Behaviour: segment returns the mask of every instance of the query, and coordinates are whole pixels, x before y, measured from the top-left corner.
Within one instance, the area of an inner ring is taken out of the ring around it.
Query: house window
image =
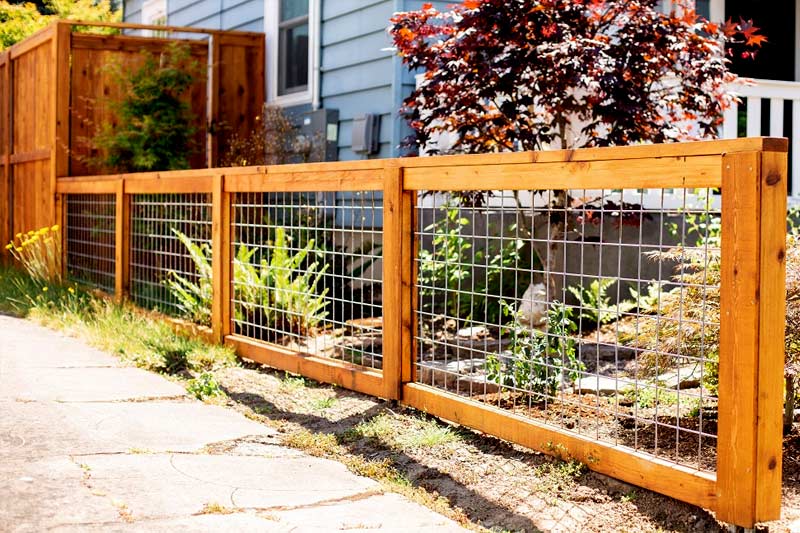
[[[147,0],[142,4],[141,19],[143,24],[165,26],[167,23],[167,4],[166,0]],[[146,30],[142,32],[145,36],[162,37],[166,37],[166,32]]]
[[[313,102],[317,81],[315,62],[318,52],[319,0],[265,0],[265,29],[267,36],[269,100],[280,105],[295,105]]]
[[[309,21],[308,0],[280,0],[279,27],[279,48],[278,95],[282,96],[290,93],[308,91],[309,59]]]

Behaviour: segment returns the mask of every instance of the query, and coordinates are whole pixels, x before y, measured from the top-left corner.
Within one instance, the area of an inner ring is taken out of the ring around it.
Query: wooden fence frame
[[[786,139],[752,138],[737,140],[579,150],[455,156],[218,169],[58,179],[57,194],[116,193],[117,297],[123,297],[127,288],[128,200],[131,193],[206,192],[212,196],[213,339],[233,345],[243,357],[325,382],[403,403],[431,414],[540,451],[582,461],[593,470],[713,511],[720,520],[745,527],[780,517],[782,436],[781,425],[783,358],[785,224],[788,145]],[[626,188],[722,188],[722,252],[717,473],[699,471],[623,447],[601,442],[414,382],[415,235],[417,190],[545,189],[549,188],[614,189],[624,182]],[[231,333],[231,194],[236,192],[383,190],[384,199],[383,258],[383,371],[376,371],[335,360],[305,355]]]
[[[71,105],[75,105],[74,97],[87,96],[73,94],[73,56],[76,50],[117,51],[162,46],[166,38],[123,35],[91,35],[72,32],[75,27],[109,27],[124,30],[151,30],[171,34],[177,33],[206,35],[208,40],[193,42],[194,49],[207,47],[207,79],[205,97],[206,146],[205,166],[212,167],[218,160],[218,138],[212,131],[212,125],[220,120],[234,122],[233,117],[247,117],[258,115],[266,94],[264,71],[264,33],[233,31],[189,27],[159,26],[125,23],[70,21],[55,22],[0,53],[0,103],[0,243],[7,244],[14,233],[52,225],[58,220],[61,207],[55,200],[56,179],[69,175],[74,126]],[[229,67],[243,74],[235,80],[247,80],[246,88],[242,91],[250,98],[239,102],[239,96],[220,102],[220,69]],[[45,95],[16,111],[15,94],[23,90],[18,85],[24,78]],[[249,66],[238,56],[228,64],[223,56],[237,54],[231,50],[254,51],[258,58]],[[35,60],[28,61],[25,72],[17,73],[18,65],[35,55]],[[13,199],[16,191],[30,200],[25,202]],[[0,259],[7,255],[4,248],[0,248]],[[23,138],[24,146],[20,146],[15,136]]]

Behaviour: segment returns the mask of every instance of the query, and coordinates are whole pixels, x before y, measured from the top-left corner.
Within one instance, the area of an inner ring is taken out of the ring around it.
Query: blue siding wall
[[[385,50],[391,45],[386,30],[390,18],[396,9],[397,0],[322,0],[321,102],[324,107],[338,109],[340,116],[339,141],[339,159],[344,160],[360,159],[366,156],[350,151],[353,118],[364,113],[381,114],[380,143],[380,153],[369,157],[389,157],[393,155],[393,121],[395,114],[393,91],[395,70],[391,51]]]
[[[264,8],[264,0],[167,0],[168,24],[178,26],[190,26],[231,30],[251,31],[264,32],[263,18]],[[125,0],[125,22],[141,22],[141,8],[142,0]]]

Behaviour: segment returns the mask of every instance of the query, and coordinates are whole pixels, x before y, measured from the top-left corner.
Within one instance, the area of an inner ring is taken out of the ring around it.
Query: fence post
[[[402,190],[402,259],[401,263],[402,273],[402,319],[401,366],[401,383],[415,382],[415,373],[414,359],[416,355],[416,345],[415,334],[417,330],[416,319],[417,301],[418,295],[416,290],[417,270],[417,242],[415,238],[416,218],[416,203],[417,191]],[[401,179],[401,190],[403,185]]]
[[[53,89],[54,95],[54,111],[55,129],[53,143],[52,175],[56,178],[69,175],[70,143],[70,85],[71,25],[58,21],[56,25],[53,43],[54,47],[54,58],[56,85]],[[52,185],[55,190],[55,182]]]
[[[206,98],[206,163],[208,168],[213,168],[217,162],[218,141],[217,134],[213,131],[217,123],[219,111],[219,73],[220,51],[219,36],[213,33],[208,36],[207,69]]]
[[[717,519],[751,529],[755,522],[776,519],[780,517],[782,432],[781,408],[784,355],[785,286],[785,233],[787,154],[775,152],[744,152],[724,155],[722,159],[722,242],[720,310],[718,458],[717,473],[718,500]]]
[[[226,335],[230,334],[231,324],[230,316],[231,302],[231,243],[230,194],[224,191],[225,176],[219,174],[213,176],[212,209],[212,323],[213,339],[222,344]]]
[[[383,364],[382,369],[385,397],[391,399],[400,399],[403,341],[405,325],[403,318],[403,250],[403,171],[397,160],[387,160],[383,173],[384,188],[383,209],[383,267],[382,290],[383,312]]]
[[[115,204],[115,301],[122,302],[127,295],[129,284],[129,255],[130,247],[129,243],[130,235],[130,196],[125,194],[125,181],[124,177],[120,177],[116,183]]]

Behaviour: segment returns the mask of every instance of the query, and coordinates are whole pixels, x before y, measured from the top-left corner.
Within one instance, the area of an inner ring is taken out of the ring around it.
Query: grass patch
[[[237,511],[235,509],[225,506],[216,502],[211,502],[204,504],[202,510],[197,513],[201,515],[206,514],[222,514],[222,515],[235,513]]]
[[[296,375],[290,374],[289,372],[285,372],[284,377],[281,381],[280,388],[282,392],[290,393],[294,393],[300,391],[306,387],[306,381],[304,377]]]
[[[574,490],[578,480],[586,473],[587,467],[583,464],[577,461],[565,461],[554,459],[535,468],[535,473],[538,478],[538,487],[544,494],[553,497],[561,496],[569,493]]]
[[[410,451],[422,448],[432,448],[462,441],[461,436],[453,429],[434,420],[421,417],[399,417],[386,413],[382,413],[366,421],[362,422],[347,432],[342,437],[346,440],[352,441],[362,438],[373,439],[379,441],[390,448],[399,451]]]
[[[332,397],[321,398],[314,400],[311,405],[313,409],[321,411],[334,407],[336,403],[336,398],[331,396]]]
[[[4,265],[0,267],[0,312],[23,318],[30,318],[46,326],[80,336],[97,348],[114,353],[124,361],[144,369],[172,375],[188,372],[205,372],[236,364],[237,359],[231,348],[210,345],[199,339],[185,337],[176,333],[169,324],[155,316],[143,312],[128,304],[118,304],[105,297],[98,296],[74,284],[63,285],[45,284],[37,282],[15,268]]]

